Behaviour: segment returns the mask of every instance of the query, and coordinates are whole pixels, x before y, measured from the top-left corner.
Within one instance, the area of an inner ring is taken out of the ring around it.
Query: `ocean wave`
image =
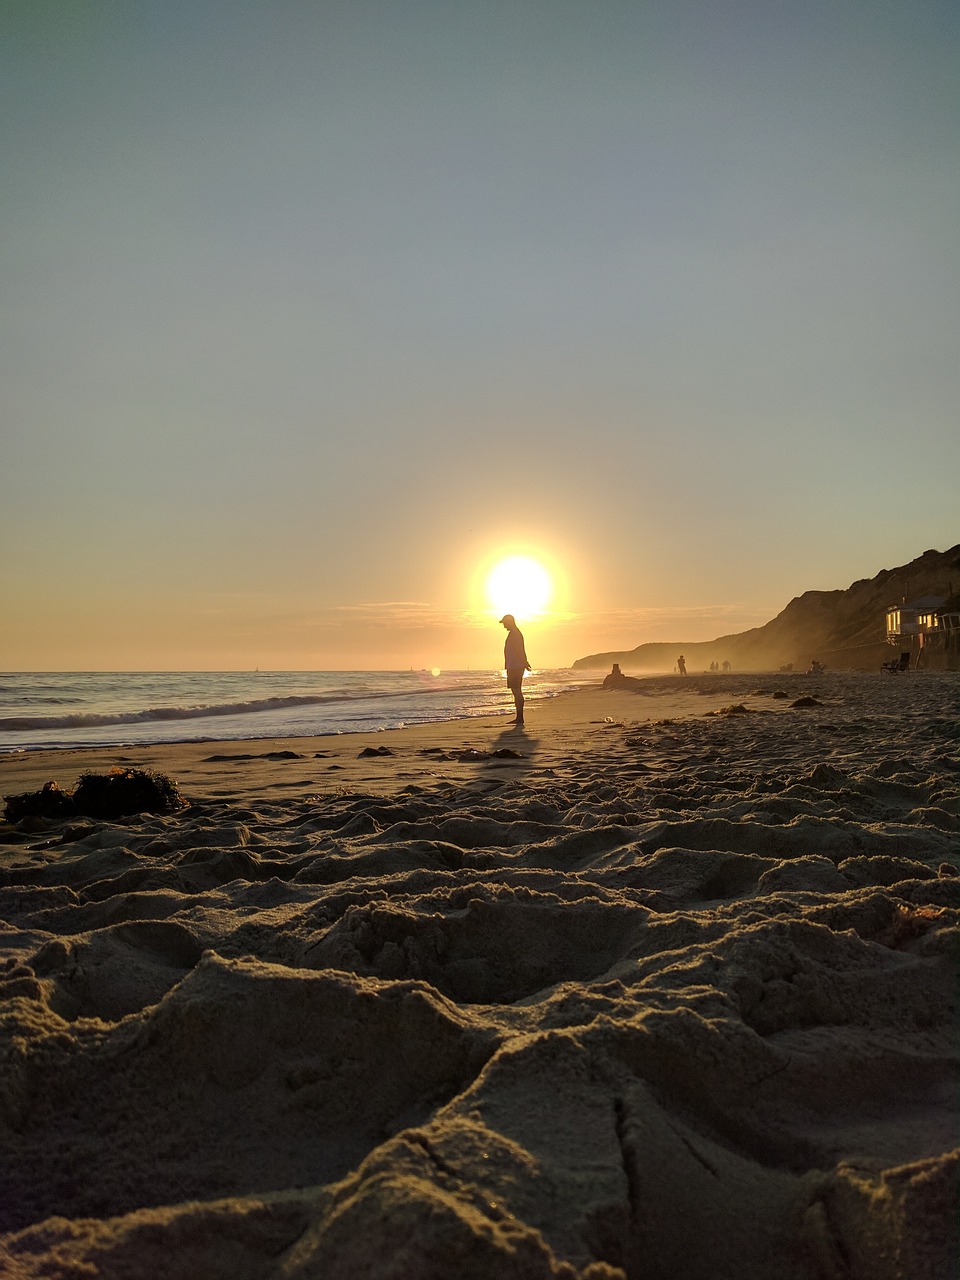
[[[350,700],[349,695],[339,693],[323,695],[296,695],[243,702],[187,707],[160,707],[134,711],[107,713],[81,712],[56,716],[19,716],[0,718],[0,731],[31,731],[41,729],[78,728],[198,719],[212,717],[254,714],[302,706],[319,705]]]
[[[349,690],[340,689],[321,694],[282,696],[245,701],[209,705],[160,707],[138,710],[111,712],[76,712],[53,716],[27,716],[21,715],[0,717],[0,732],[28,732],[40,730],[93,728],[115,725],[128,725],[257,714],[287,710],[292,708],[373,701],[388,699],[399,701],[449,693],[449,689],[373,690],[366,686]]]
[[[20,694],[16,700],[25,706],[40,705],[62,706],[73,705],[77,705],[82,699],[74,697],[60,697],[33,695],[24,695]]]

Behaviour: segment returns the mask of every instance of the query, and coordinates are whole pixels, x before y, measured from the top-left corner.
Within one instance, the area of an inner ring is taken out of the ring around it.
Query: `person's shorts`
[[[521,688],[523,677],[525,673],[525,668],[517,668],[515,669],[507,669],[506,676],[508,688],[513,691]]]

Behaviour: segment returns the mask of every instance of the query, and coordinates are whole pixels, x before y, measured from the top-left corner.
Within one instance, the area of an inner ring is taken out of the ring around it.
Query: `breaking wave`
[[[198,719],[212,717],[242,715],[285,710],[296,707],[321,705],[352,700],[349,695],[338,693],[334,695],[295,695],[242,702],[186,707],[160,707],[141,710],[110,713],[81,712],[56,716],[20,716],[0,718],[0,730],[29,732],[40,729],[78,728]],[[398,694],[364,692],[364,699],[394,696]]]
[[[151,673],[2,673],[9,691],[0,697],[0,754],[12,751],[198,740],[301,736],[386,729],[408,724],[504,713],[512,706],[501,675],[493,671],[420,671],[403,672]],[[545,671],[532,674],[528,694],[536,700],[583,682],[566,671]]]

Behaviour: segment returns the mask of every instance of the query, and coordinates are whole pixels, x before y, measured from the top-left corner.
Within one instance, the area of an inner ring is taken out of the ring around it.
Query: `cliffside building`
[[[889,606],[886,611],[886,637],[888,643],[903,652],[910,651],[915,655],[915,665],[960,670],[960,597],[925,596],[902,604]]]

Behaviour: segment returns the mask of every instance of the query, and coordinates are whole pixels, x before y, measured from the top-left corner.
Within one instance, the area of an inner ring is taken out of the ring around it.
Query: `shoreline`
[[[317,735],[200,740],[114,746],[40,748],[0,754],[0,797],[38,789],[51,779],[70,790],[81,772],[106,771],[118,764],[164,773],[176,780],[184,793],[227,795],[232,783],[242,795],[256,794],[262,787],[268,791],[282,781],[289,784],[292,764],[316,770],[313,776],[301,779],[303,786],[365,784],[389,788],[395,785],[393,775],[405,768],[423,768],[422,751],[435,750],[447,754],[508,748],[519,752],[529,764],[536,758],[544,734],[554,737],[554,747],[575,748],[574,742],[592,723],[621,718],[636,707],[635,695],[602,689],[600,685],[566,690],[538,701],[528,701],[527,723],[521,730],[511,725],[509,716],[471,716],[385,729],[325,733]],[[457,761],[431,761],[433,776],[455,776],[463,771],[448,767]],[[687,699],[664,702],[665,714],[693,714]],[[394,755],[360,758],[361,751],[387,747]]]
[[[167,743],[323,736],[354,732],[373,732],[425,723],[498,716],[513,709],[503,678],[493,673],[449,672],[436,679],[424,673],[377,672],[261,674],[254,679],[245,673],[213,672],[207,679],[192,673],[103,673],[74,682],[68,673],[58,680],[33,672],[21,683],[0,687],[0,755],[25,751],[85,749]],[[594,682],[571,677],[569,672],[547,670],[531,675],[526,692],[531,704]]]
[[[317,734],[195,740],[141,744],[24,749],[0,754],[0,797],[37,790],[50,780],[71,791],[82,772],[106,772],[118,765],[162,773],[176,781],[187,798],[246,799],[262,793],[316,794],[331,787],[364,786],[385,794],[410,781],[454,781],[465,778],[464,764],[484,765],[486,770],[531,773],[586,750],[591,740],[612,726],[706,716],[732,701],[764,714],[784,714],[795,698],[818,690],[830,697],[867,695],[874,686],[891,698],[909,697],[909,687],[893,684],[897,677],[828,672],[823,675],[750,673],[649,677],[639,689],[604,689],[601,683],[564,690],[540,700],[528,701],[527,723],[521,730],[510,724],[509,713],[426,722],[394,728]],[[519,758],[496,763],[482,754],[505,749],[519,753]],[[385,748],[390,754],[363,757],[361,752]],[[922,681],[939,680],[943,673],[923,673]],[[476,761],[460,761],[470,751],[480,753]],[[771,695],[783,685],[787,696],[778,700]]]
[[[385,746],[402,758],[435,748],[446,753],[495,750],[506,747],[520,752],[531,768],[544,750],[543,735],[550,735],[552,750],[581,750],[586,732],[608,721],[638,721],[650,718],[681,718],[707,714],[706,700],[749,697],[763,673],[699,674],[683,677],[660,673],[644,679],[642,689],[604,689],[600,680],[527,701],[526,725],[520,731],[510,724],[512,708],[501,715],[467,716],[388,728],[333,731],[320,734],[197,739],[151,743],[26,748],[0,753],[0,797],[38,789],[51,780],[70,790],[82,772],[106,772],[119,765],[165,773],[179,783],[184,793],[213,787],[218,798],[228,794],[227,784],[233,781],[245,797],[257,793],[259,773],[267,790],[278,783],[294,761],[318,760],[314,779],[302,778],[302,786],[318,785],[329,772],[331,782],[392,785],[384,756],[376,768],[370,758],[358,759],[361,751]],[[438,761],[439,774],[456,777],[458,770],[440,769],[448,761]],[[766,700],[769,710],[784,709]]]

